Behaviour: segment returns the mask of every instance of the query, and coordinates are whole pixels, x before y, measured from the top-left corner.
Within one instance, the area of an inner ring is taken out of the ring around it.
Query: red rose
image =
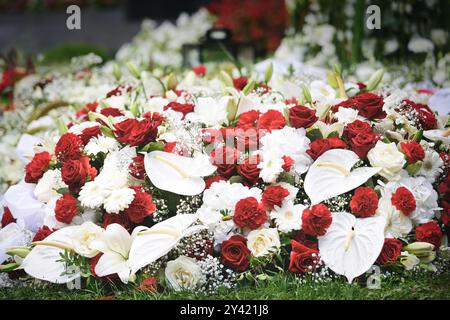
[[[25,167],[25,176],[24,180],[28,183],[37,183],[43,175],[49,164],[51,160],[51,155],[45,151],[35,154],[33,158]]]
[[[80,160],[69,160],[63,163],[61,171],[62,180],[70,187],[71,191],[78,192],[81,187],[85,184],[87,176],[92,180],[94,179],[97,173],[96,169],[90,166],[88,157],[81,157]]]
[[[310,146],[310,149],[306,151],[315,161],[320,155],[331,149],[345,149],[347,146],[344,141],[336,137],[331,137],[333,138],[319,138],[310,143],[309,148]]]
[[[237,123],[237,127],[246,128],[256,127],[260,112],[256,110],[250,110],[239,115],[239,117]]]
[[[383,265],[387,265],[394,264],[401,253],[402,247],[403,245],[401,241],[397,239],[393,238],[385,238],[384,240],[384,244],[381,252],[379,256],[376,261],[380,264]]]
[[[353,98],[350,98],[346,100],[341,102],[338,104],[333,106],[331,109],[333,113],[337,113],[341,107],[344,108],[349,108],[356,109],[355,100],[354,102]]]
[[[351,150],[357,154],[361,159],[365,159],[369,150],[373,148],[378,140],[379,140],[379,136],[376,134],[372,132],[368,132],[366,133],[360,133],[351,139],[350,144]]]
[[[422,127],[422,129],[427,130],[436,129],[437,127],[437,120],[434,113],[429,107],[428,105],[414,102],[409,100],[405,100],[402,102],[404,102],[410,107],[416,111],[416,115],[419,122]]]
[[[100,113],[105,116],[108,117],[110,116],[115,117],[123,116],[123,112],[120,110],[116,108],[110,107],[105,108],[101,109]]]
[[[355,216],[363,218],[372,216],[375,214],[378,207],[378,196],[376,192],[372,188],[368,187],[360,187],[356,189],[354,194],[350,202],[350,208],[352,212]]]
[[[407,156],[409,164],[413,164],[424,159],[425,155],[425,154],[424,150],[422,146],[416,142],[412,141],[408,141],[410,142],[401,142],[400,145],[401,149],[406,156]]]
[[[123,211],[133,223],[141,223],[146,217],[151,215],[156,209],[156,207],[152,200],[152,196],[144,191],[139,187],[133,187],[136,193],[134,198],[128,208]]]
[[[417,241],[430,243],[434,245],[434,249],[437,250],[441,246],[443,234],[441,229],[438,224],[434,221],[429,222],[421,225],[416,228],[416,237]]]
[[[289,191],[281,186],[277,185],[278,186],[270,186],[266,188],[262,195],[262,204],[269,210],[273,210],[275,206],[282,207],[282,202],[288,195],[289,197]]]
[[[157,278],[153,277],[151,277],[143,280],[139,286],[138,289],[140,291],[148,293],[154,293],[158,291],[159,287],[158,283]]]
[[[127,215],[123,213],[117,213],[119,214],[114,213],[110,214],[106,213],[103,216],[102,228],[106,228],[107,226],[111,224],[116,223],[128,230],[130,230],[132,226],[132,224]]]
[[[246,86],[248,82],[248,78],[244,76],[243,76],[233,79],[233,85],[236,89],[241,90]]]
[[[386,117],[386,113],[383,110],[384,101],[383,97],[377,95],[369,92],[365,92],[356,96],[352,98],[355,104],[355,106],[358,111],[358,113],[364,117],[371,119],[382,119]]]
[[[55,212],[55,217],[57,221],[67,224],[71,223],[73,218],[78,214],[77,199],[74,197],[69,193],[65,193],[63,196],[56,201]]]
[[[232,176],[235,172],[237,160],[238,160],[240,153],[237,149],[226,146],[222,146],[224,147],[219,147],[215,149],[211,152],[211,162],[217,167],[217,171],[222,177],[228,178]]]
[[[260,116],[258,123],[258,129],[266,130],[270,132],[272,130],[281,129],[286,125],[286,121],[282,113],[276,110],[270,110]]]
[[[164,107],[164,111],[170,109],[174,110],[174,111],[182,113],[183,115],[182,119],[184,119],[186,115],[187,114],[193,112],[194,108],[194,105],[188,103],[184,104],[176,102],[170,102],[169,104]]]
[[[82,153],[83,142],[79,136],[75,134],[71,133],[64,133],[60,138],[55,147],[55,154],[58,159],[63,162],[69,160],[74,160],[79,159]]]
[[[199,65],[197,66],[192,69],[194,73],[198,76],[204,76],[206,73],[206,67],[203,65]]]
[[[400,211],[405,215],[408,216],[416,209],[416,201],[411,191],[404,187],[399,187],[396,191],[392,196],[391,199],[391,203]]]
[[[289,121],[292,127],[297,128],[308,128],[312,126],[318,119],[316,115],[316,111],[305,106],[300,105],[296,105],[296,106],[290,108],[289,111]]]
[[[133,158],[133,162],[129,164],[129,171],[132,176],[137,179],[144,180],[146,175],[144,163],[144,157],[142,154],[138,154],[137,156]]]
[[[258,228],[262,225],[267,221],[267,213],[254,197],[249,197],[240,200],[236,203],[234,215],[233,220],[236,225],[241,228],[248,228],[253,230]]]
[[[249,259],[250,255],[250,251],[247,246],[246,243],[247,240],[241,235],[235,235],[229,239],[222,242],[220,255],[221,261],[224,265],[238,271],[243,271],[248,268],[250,263]]]
[[[142,119],[144,120],[127,119],[114,125],[115,131],[116,136],[118,141],[127,144],[134,146],[144,145],[155,140],[157,136],[158,131],[159,121],[155,122],[147,118]]]
[[[305,273],[313,270],[317,267],[319,260],[319,251],[309,248],[294,240],[291,240],[292,252],[291,250],[290,256],[289,271],[293,273]]]
[[[357,120],[356,120],[349,124],[348,124],[344,130],[344,137],[349,141],[354,137],[361,133],[367,133],[372,132],[371,126],[368,122]]]
[[[316,236],[323,236],[326,232],[327,228],[331,225],[332,220],[332,216],[330,211],[326,205],[322,204],[318,204],[304,210],[302,216],[302,228],[305,233],[309,235]]]
[[[3,228],[7,226],[7,225],[11,223],[15,223],[16,221],[16,219],[12,216],[11,212],[8,207],[5,207],[4,210],[1,220],[1,227]]]
[[[57,230],[51,229],[48,226],[44,225],[38,230],[33,239],[32,242],[42,241],[43,240],[51,234]]]
[[[214,182],[225,181],[227,180],[224,177],[220,176],[214,176],[205,180],[205,189],[209,189]]]
[[[84,129],[80,135],[79,135],[84,145],[86,145],[92,137],[96,137],[102,134],[99,126],[94,126],[89,128]]]
[[[239,175],[243,177],[247,183],[251,185],[255,184],[259,179],[260,169],[257,167],[260,162],[260,160],[259,156],[252,156],[248,158],[236,168]]]

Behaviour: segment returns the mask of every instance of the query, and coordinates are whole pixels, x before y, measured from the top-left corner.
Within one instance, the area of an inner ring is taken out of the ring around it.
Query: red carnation
[[[182,113],[183,115],[182,119],[184,119],[186,115],[187,114],[193,112],[194,108],[194,105],[188,103],[184,104],[176,102],[170,102],[169,104],[164,107],[164,111],[170,109],[174,110],[174,111]]]
[[[51,229],[48,226],[44,225],[38,230],[33,239],[32,242],[41,241],[48,237],[51,234],[57,230]]]
[[[424,130],[428,130],[435,129],[437,126],[437,119],[434,113],[429,107],[428,105],[414,102],[409,100],[405,100],[402,102],[405,102],[408,106],[416,111],[417,117],[420,123],[420,124]]]
[[[361,159],[365,159],[370,149],[374,147],[376,143],[379,139],[378,135],[372,132],[367,132],[365,133],[360,133],[354,137],[350,140],[350,144],[351,150],[357,154]]]
[[[240,235],[235,235],[229,239],[222,242],[220,255],[221,261],[224,265],[238,271],[244,271],[249,267],[250,263],[249,258],[251,253],[246,244],[247,239]]]
[[[326,232],[327,228],[331,225],[332,220],[332,216],[330,211],[326,205],[322,204],[318,204],[304,210],[302,216],[302,228],[305,233],[309,235],[316,236],[323,236]]]
[[[256,127],[260,112],[256,110],[250,110],[240,114],[237,123],[237,127],[244,128],[249,128]]]
[[[276,110],[268,110],[268,111],[260,116],[258,123],[258,129],[266,130],[270,132],[272,130],[281,129],[286,125],[286,121],[282,113]]]
[[[94,127],[87,128],[82,131],[80,135],[79,135],[84,145],[86,145],[92,137],[96,137],[102,134],[99,126],[92,126]]]
[[[131,229],[132,225],[131,221],[125,213],[121,213],[115,214],[117,213],[110,213],[112,214],[105,213],[103,216],[102,228],[106,228],[107,226],[111,224],[116,223],[120,225],[126,229],[129,230]]]
[[[382,119],[386,117],[386,113],[383,110],[384,101],[383,97],[377,95],[369,92],[365,92],[356,96],[352,98],[354,102],[355,106],[358,111],[358,113],[364,117],[371,119]]]
[[[131,174],[134,178],[144,180],[146,175],[144,163],[144,156],[141,154],[139,154],[133,158],[133,162],[129,164],[129,168],[130,176]]]
[[[217,172],[222,176],[226,178],[230,177],[235,173],[236,165],[238,159],[240,155],[240,153],[236,148],[232,148],[227,146],[222,146],[224,147],[219,147],[215,149],[211,152],[211,160],[213,164],[217,167]]]
[[[290,108],[289,111],[289,121],[291,126],[295,128],[308,128],[312,126],[318,119],[316,115],[316,111],[305,106],[300,105],[296,105],[296,106]]]
[[[408,163],[411,164],[415,163],[424,159],[425,155],[425,153],[423,148],[419,143],[412,141],[408,141],[410,142],[402,142],[401,141],[400,146],[403,152],[407,156],[408,160]]]
[[[429,222],[421,225],[416,228],[416,237],[417,241],[425,242],[433,244],[435,249],[436,250],[441,246],[443,234],[441,229],[438,224],[434,221]]]
[[[384,244],[381,252],[378,258],[377,257],[377,262],[382,265],[389,265],[394,264],[401,253],[402,247],[403,245],[401,241],[397,239],[393,238],[385,238],[384,240]]]
[[[133,223],[141,223],[146,217],[151,215],[156,209],[156,207],[154,203],[151,195],[145,192],[139,187],[133,187],[136,193],[134,198],[128,208],[123,211]]]
[[[248,228],[253,230],[258,228],[262,225],[267,221],[267,213],[254,197],[249,197],[239,200],[236,205],[234,215],[233,220],[236,225],[241,228]]]
[[[405,215],[408,216],[416,209],[416,201],[411,191],[404,187],[399,187],[393,195],[392,194],[391,200],[392,204],[400,211]]]
[[[116,117],[123,116],[123,112],[120,110],[116,108],[112,107],[109,107],[101,109],[100,113],[105,116],[107,117],[111,116],[112,117]]]
[[[345,149],[347,146],[344,141],[336,137],[331,137],[333,138],[319,138],[310,143],[310,149],[306,151],[315,161],[320,155],[331,149]]]
[[[360,187],[356,189],[354,194],[350,202],[350,208],[352,212],[355,216],[363,218],[364,217],[369,217],[375,214],[378,207],[378,196],[376,192],[372,188],[368,187]]]
[[[270,186],[266,188],[262,195],[262,204],[269,210],[273,210],[275,206],[282,207],[282,202],[288,195],[289,197],[289,191],[281,186],[277,185],[275,186]]]
[[[15,223],[16,221],[16,220],[13,216],[9,208],[7,207],[5,207],[4,210],[1,220],[1,227],[3,228],[7,226],[7,225],[11,223]]]
[[[55,154],[58,159],[63,162],[69,160],[74,160],[79,159],[82,153],[83,143],[82,139],[78,135],[71,133],[64,133],[60,138],[55,147]]]
[[[291,240],[292,252],[291,250],[290,256],[289,271],[293,273],[305,273],[313,270],[317,267],[319,260],[319,253],[318,251],[305,246],[295,240]]]
[[[252,156],[248,158],[236,168],[239,175],[243,177],[248,184],[252,185],[256,183],[259,179],[260,169],[257,167],[260,161],[260,160],[259,156]]]
[[[63,196],[56,201],[55,212],[55,216],[56,220],[63,223],[69,224],[71,223],[73,218],[78,214],[77,199],[74,197],[69,193],[65,193]]]
[[[213,183],[221,181],[226,181],[226,179],[224,177],[220,176],[214,176],[205,180],[205,189],[209,189]]]
[[[25,176],[24,180],[28,183],[37,183],[43,175],[49,164],[51,160],[51,155],[45,151],[35,154],[33,158],[25,167]]]

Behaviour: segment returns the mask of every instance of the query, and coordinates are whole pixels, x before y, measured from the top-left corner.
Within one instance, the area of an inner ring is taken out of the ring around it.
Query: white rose
[[[184,256],[181,256],[176,259],[168,262],[165,271],[165,275],[167,280],[172,288],[176,291],[187,290],[191,290],[197,288],[202,278],[201,267],[197,264],[195,259]]]
[[[102,228],[91,222],[86,222],[79,226],[79,227],[74,234],[72,240],[74,251],[84,257],[91,258],[98,254],[100,252],[97,250],[92,248],[91,245],[93,241],[100,240],[102,236],[104,230]]]
[[[374,167],[381,167],[382,169],[379,173],[381,176],[389,180],[396,180],[400,177],[400,173],[403,167],[406,162],[405,157],[397,148],[396,143],[385,143],[381,141],[378,141],[374,148],[369,151],[367,157],[370,163]]]
[[[276,228],[270,228],[266,229],[260,229],[251,231],[248,235],[247,240],[247,245],[251,252],[253,256],[258,257],[263,256],[269,253],[271,249],[280,247],[280,241],[278,232]]]

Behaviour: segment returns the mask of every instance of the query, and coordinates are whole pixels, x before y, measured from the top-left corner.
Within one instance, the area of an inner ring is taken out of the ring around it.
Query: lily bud
[[[167,83],[166,88],[168,88],[170,90],[175,90],[177,85],[178,85],[178,80],[175,74],[171,73],[168,77],[167,79]]]
[[[333,72],[328,71],[326,77],[329,84],[332,88],[336,89],[338,88],[338,84],[337,83],[336,78]]]
[[[219,77],[220,79],[226,86],[233,87],[233,81],[229,74],[226,72],[222,70],[219,74]]]
[[[227,117],[229,121],[233,121],[235,119],[237,111],[237,105],[234,100],[235,99],[230,98],[227,103]]]
[[[244,95],[248,95],[254,88],[256,84],[257,83],[253,80],[250,80],[243,89],[242,91]]]
[[[129,62],[125,64],[127,68],[131,74],[133,76],[138,79],[140,79],[140,73],[136,66],[131,62]]]
[[[306,86],[303,86],[303,96],[306,101],[307,102],[311,103],[312,101],[312,99],[311,94],[309,90]]]
[[[8,249],[5,253],[8,255],[13,256],[17,256],[21,258],[25,258],[29,253],[31,251],[29,248],[25,247],[15,247]]]
[[[64,122],[60,117],[59,119],[58,117],[57,122],[58,129],[61,135],[68,132],[68,129]]]
[[[20,265],[16,263],[11,263],[4,265],[0,265],[0,272],[5,272],[12,271],[19,267]]]
[[[426,264],[431,262],[435,260],[436,256],[436,252],[435,251],[431,251],[428,255],[420,256],[417,257],[420,259],[420,262]]]
[[[420,262],[419,258],[418,258],[413,254],[411,254],[405,251],[406,252],[402,252],[402,253],[399,260],[401,264],[405,267],[406,270],[410,270],[414,268],[414,266],[418,265]]]
[[[270,80],[273,74],[273,65],[271,62],[267,67],[265,71],[265,83],[268,83]]]
[[[122,73],[118,64],[114,64],[113,69],[113,75],[117,81],[119,81],[122,75]]]
[[[378,86],[382,79],[384,74],[384,69],[379,69],[371,76],[367,83],[366,90],[366,91],[370,91],[374,90]]]
[[[417,252],[421,253],[422,252],[426,252],[431,251],[434,249],[434,245],[426,242],[416,242],[409,244],[403,248],[405,250],[411,253],[416,254]]]

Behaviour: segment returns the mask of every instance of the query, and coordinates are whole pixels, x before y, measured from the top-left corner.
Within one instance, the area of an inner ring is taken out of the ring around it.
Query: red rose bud
[[[220,255],[220,259],[223,264],[235,270],[240,271],[244,271],[249,267],[250,263],[249,259],[251,254],[246,244],[247,239],[240,235],[235,235],[229,239],[222,242]]]
[[[254,197],[249,197],[239,200],[236,205],[234,215],[233,220],[236,225],[241,228],[247,228],[253,230],[258,228],[264,224],[267,220],[267,213]]]
[[[360,187],[356,189],[354,194],[350,202],[350,208],[352,212],[355,216],[363,218],[372,216],[375,214],[378,207],[378,196],[376,192],[372,188],[368,187]]]
[[[411,191],[404,187],[399,187],[396,191],[392,196],[391,199],[391,203],[400,211],[405,215],[408,216],[416,209],[416,201]]]

